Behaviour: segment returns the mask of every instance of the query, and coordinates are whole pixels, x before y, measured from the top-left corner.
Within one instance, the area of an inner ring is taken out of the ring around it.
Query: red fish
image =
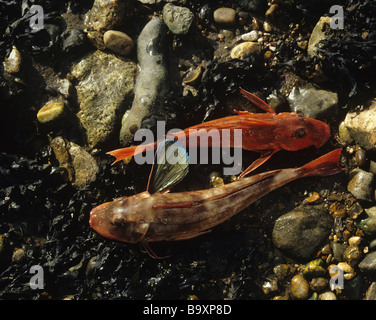
[[[312,146],[318,148],[325,144],[330,136],[330,127],[324,122],[294,113],[281,113],[277,114],[267,103],[254,95],[240,88],[240,92],[255,105],[268,113],[250,113],[246,111],[236,111],[237,115],[222,118],[202,123],[185,129],[176,134],[174,137],[186,139],[186,146],[189,146],[190,130],[194,129],[198,130],[203,129],[208,132],[213,129],[217,129],[221,132],[226,129],[242,129],[242,148],[244,149],[261,153],[261,156],[250,165],[239,177],[243,177],[251,172],[268,160],[272,155],[281,150],[296,151]],[[135,146],[113,150],[107,153],[116,157],[115,163],[123,159],[133,156],[146,150],[155,150],[161,141],[157,141],[153,143],[145,144],[142,148]],[[223,146],[222,135],[219,140],[209,140],[207,146],[216,147]],[[230,147],[236,147],[233,143],[234,139],[231,136],[230,143]],[[196,138],[197,145],[200,144]]]
[[[222,223],[247,207],[251,204],[270,192],[296,179],[314,176],[324,176],[338,173],[343,170],[339,165],[341,149],[337,149],[301,167],[286,169],[280,169],[253,175],[219,187],[210,189],[175,193],[166,193],[158,192],[151,194],[147,191],[128,197],[121,197],[109,202],[99,205],[90,212],[90,224],[93,229],[104,237],[128,243],[142,243],[147,250],[148,242],[181,240],[193,238],[207,232],[212,228]],[[186,174],[184,167],[179,167],[180,177]],[[177,172],[174,180],[179,181]]]

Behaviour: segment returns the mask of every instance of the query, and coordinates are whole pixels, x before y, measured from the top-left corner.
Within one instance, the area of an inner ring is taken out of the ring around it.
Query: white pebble
[[[257,41],[258,37],[259,39],[258,32],[256,30],[252,30],[251,32],[246,33],[242,35],[241,34],[241,39],[244,41]]]
[[[263,24],[264,31],[266,32],[270,32],[272,31],[272,27],[266,20]]]
[[[319,295],[319,300],[337,300],[336,296],[333,292],[329,291],[325,292]]]

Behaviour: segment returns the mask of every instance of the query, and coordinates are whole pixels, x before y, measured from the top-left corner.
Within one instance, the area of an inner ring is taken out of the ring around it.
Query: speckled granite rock
[[[79,81],[77,87],[77,93],[80,104],[80,109],[78,116],[83,126],[86,130],[88,143],[92,147],[100,146],[111,138],[114,138],[114,134],[120,122],[120,118],[126,107],[130,105],[133,94],[134,85],[136,70],[136,64],[130,60],[100,51],[97,51],[83,59],[73,67],[72,73]]]

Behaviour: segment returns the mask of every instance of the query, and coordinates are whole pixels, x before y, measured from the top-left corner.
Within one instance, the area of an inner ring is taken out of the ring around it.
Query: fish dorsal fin
[[[276,114],[276,112],[264,101],[256,96],[245,90],[241,88],[240,87],[240,92],[241,94],[255,105],[261,109],[267,112],[267,113]]]
[[[185,148],[184,148],[177,142],[173,139],[168,139],[161,142],[158,146],[149,178],[147,190],[150,194],[163,192],[167,191],[183,179],[187,175],[189,168],[189,158]]]

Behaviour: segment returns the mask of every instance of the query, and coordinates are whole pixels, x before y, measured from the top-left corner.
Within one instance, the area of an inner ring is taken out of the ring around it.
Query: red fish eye
[[[294,137],[298,138],[302,138],[306,136],[306,130],[303,128],[299,128],[295,131],[294,136]]]

